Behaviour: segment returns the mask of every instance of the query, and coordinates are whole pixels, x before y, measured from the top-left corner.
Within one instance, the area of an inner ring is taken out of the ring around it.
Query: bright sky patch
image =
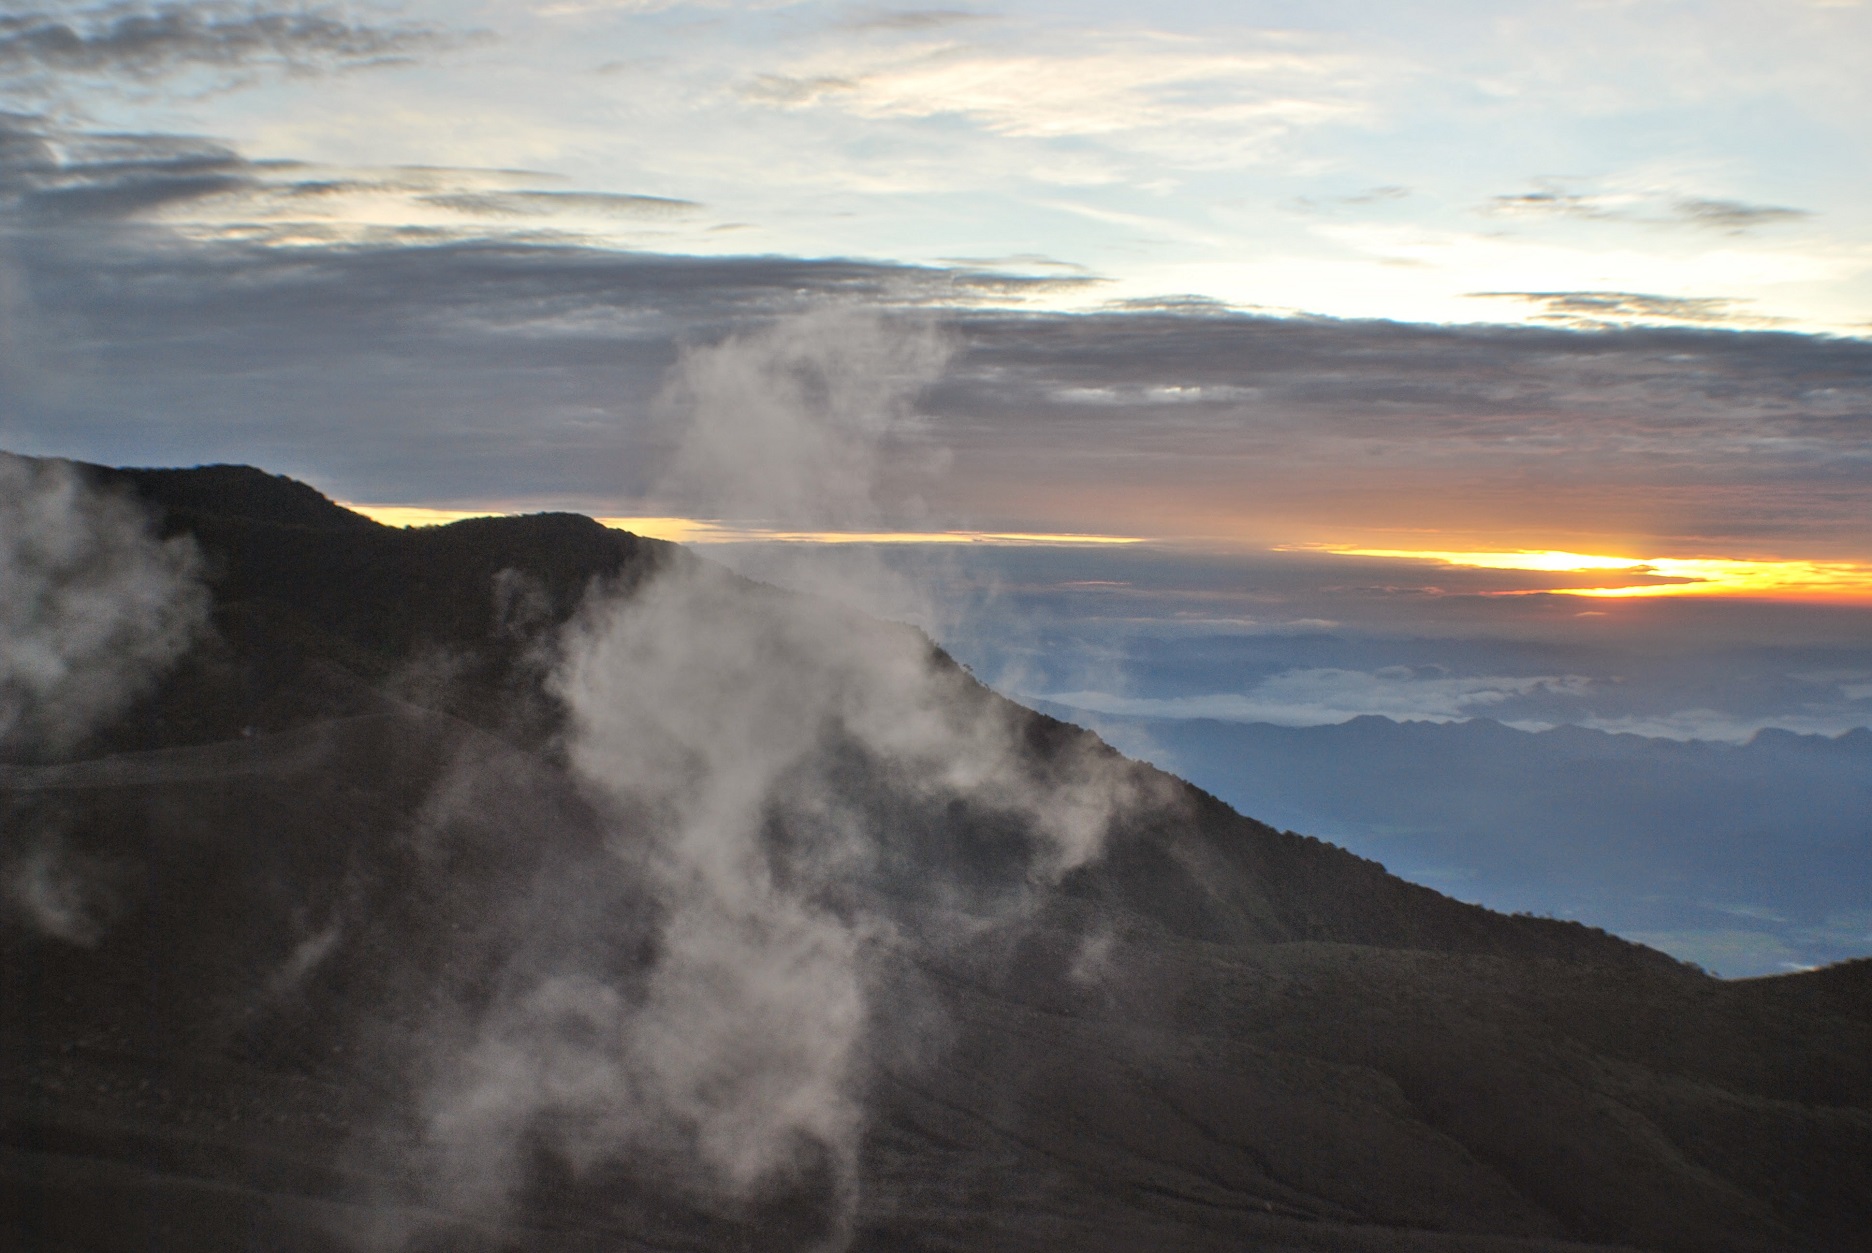
[[[1872,565],[1848,562],[1780,561],[1707,558],[1635,557],[1575,553],[1555,550],[1488,552],[1456,552],[1328,547],[1321,550],[1340,555],[1425,561],[1466,568],[1605,576],[1582,581],[1582,586],[1529,589],[1568,595],[1620,598],[1684,595],[1722,595],[1791,599],[1872,600]]]
[[[1085,534],[956,530],[930,531],[803,531],[744,526],[671,516],[616,516],[596,518],[603,525],[643,536],[686,544],[768,543],[1031,546],[1122,546],[1146,542],[1136,537]],[[497,511],[464,511],[411,506],[347,504],[343,506],[385,525],[403,527],[443,525],[467,519],[510,515]]]

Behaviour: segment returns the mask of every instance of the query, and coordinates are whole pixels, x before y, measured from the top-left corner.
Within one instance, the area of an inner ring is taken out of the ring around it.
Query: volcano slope
[[[162,534],[194,537],[213,593],[212,619],[187,655],[125,714],[56,756],[17,745],[0,773],[8,911],[0,927],[0,1217],[9,1247],[36,1250],[936,1250],[1872,1250],[1872,962],[1733,983],[1574,923],[1493,914],[1402,881],[1336,847],[1267,826],[982,687],[915,632],[820,605],[789,635],[805,600],[724,575],[680,549],[559,514],[394,531],[347,512],[302,485],[246,468],[122,472],[87,468],[99,490],[136,496]],[[733,738],[777,709],[789,750],[742,800],[759,814],[738,860],[719,856],[690,802],[772,741]],[[611,727],[581,673],[652,638],[594,628],[593,603],[627,615],[674,579],[702,591],[662,603],[676,626],[608,698],[655,722]],[[966,729],[971,752],[932,771],[900,732],[920,719]],[[727,657],[704,646],[727,620],[752,632],[731,681],[707,699],[684,688]],[[820,701],[822,687],[883,685],[882,703]],[[789,702],[760,704],[773,676],[798,679]],[[707,700],[728,701],[717,721],[682,722]],[[690,728],[727,740],[716,762]],[[846,656],[889,660],[853,678]],[[666,787],[642,762],[698,783]]]

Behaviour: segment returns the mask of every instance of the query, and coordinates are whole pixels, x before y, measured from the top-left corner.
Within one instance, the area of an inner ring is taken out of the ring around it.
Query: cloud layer
[[[1312,726],[1343,722],[1359,716],[1378,715],[1401,721],[1454,721],[1484,715],[1506,702],[1531,696],[1582,695],[1589,691],[1593,680],[1581,675],[1511,676],[1455,676],[1398,666],[1367,672],[1332,669],[1295,669],[1270,677],[1245,692],[1166,697],[1119,696],[1095,692],[1033,693],[1034,698],[1091,712],[1153,718],[1201,718],[1291,726]]]
[[[22,98],[67,98],[80,81],[95,90],[116,85],[151,86],[161,81],[192,77],[205,80],[196,85],[226,88],[264,72],[299,74],[351,69],[402,60],[445,43],[441,32],[415,24],[376,25],[354,20],[341,9],[329,7],[266,7],[197,2],[142,5],[115,3],[90,6],[62,6],[0,15],[0,94]]]
[[[12,244],[0,253],[6,443],[120,462],[257,461],[298,471],[342,497],[380,503],[565,504],[606,515],[669,512],[649,497],[677,450],[661,397],[666,371],[690,343],[710,341],[831,298],[930,314],[947,338],[949,362],[921,405],[956,464],[945,485],[893,482],[898,469],[918,479],[914,448],[898,446],[880,467],[884,499],[921,495],[931,526],[1129,534],[1239,543],[1347,541],[1385,548],[1397,517],[1475,541],[1437,545],[1576,549],[1640,536],[1654,553],[1859,558],[1872,464],[1872,350],[1857,340],[1662,329],[1563,331],[1264,318],[1207,309],[1125,308],[1088,316],[986,311],[1085,280],[1016,276],[979,268],[621,252],[536,233],[532,209],[655,225],[689,209],[625,197],[594,208],[491,171],[300,171],[255,165],[225,147],[171,136],[93,136],[14,118],[0,163]],[[1563,319],[1596,321],[1653,299],[1625,293],[1536,293]],[[343,207],[442,199],[429,226],[379,226]],[[465,197],[488,212],[478,220],[453,209]]]

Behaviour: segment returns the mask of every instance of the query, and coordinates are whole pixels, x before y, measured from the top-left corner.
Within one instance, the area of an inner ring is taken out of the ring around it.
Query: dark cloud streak
[[[682,199],[639,195],[524,190],[511,192],[454,192],[419,196],[420,202],[469,214],[516,217],[538,217],[566,213],[576,213],[633,218],[679,216],[702,208],[697,202]]]
[[[374,25],[349,19],[340,9],[305,7],[245,8],[229,4],[172,3],[145,7],[119,4],[0,14],[0,91],[31,98],[56,95],[73,77],[147,85],[202,71],[221,76],[220,86],[231,86],[257,71],[268,70],[298,74],[346,70],[405,61],[450,42],[451,37],[433,28],[414,25]]]
[[[1788,224],[1812,217],[1811,211],[1783,206],[1755,204],[1724,198],[1686,196],[1669,199],[1643,195],[1607,195],[1575,191],[1554,180],[1538,180],[1533,191],[1492,196],[1482,210],[1492,216],[1527,216],[1628,223],[1658,227],[1687,226],[1739,234],[1756,227]]]
[[[1738,309],[1735,301],[1719,297],[1679,297],[1616,291],[1530,291],[1522,292],[1477,292],[1475,297],[1524,300],[1542,307],[1536,319],[1585,330],[1638,321],[1664,321],[1715,325],[1756,320]]]
[[[1724,199],[1691,198],[1677,201],[1673,207],[1679,217],[1696,224],[1736,232],[1755,226],[1796,221],[1813,216],[1809,211],[1779,206],[1755,205]]]

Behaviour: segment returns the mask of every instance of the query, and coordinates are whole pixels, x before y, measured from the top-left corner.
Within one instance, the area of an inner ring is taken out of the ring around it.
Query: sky
[[[921,619],[1005,690],[1157,715],[1171,709],[1457,718],[1512,708],[1520,721],[1739,739],[1769,724],[1828,735],[1872,720],[1872,83],[1872,5],[1834,0],[1182,4],[1051,0],[937,8],[852,4],[549,0],[385,5],[14,4],[0,22],[0,447],[119,464],[258,463],[397,521],[566,507],[693,543],[774,578],[838,564],[854,539],[941,594]],[[829,308],[864,310],[917,353],[873,353],[879,395],[902,396],[850,509],[810,523],[760,492],[709,496],[681,476],[685,373],[713,344],[748,342]],[[1206,679],[1165,685],[1156,649],[1219,638]],[[1330,667],[1299,661],[1322,631],[1357,645]],[[1507,647],[1573,649],[1571,670],[1528,652],[1504,669]],[[1288,669],[1262,673],[1267,639],[1294,639]]]
[[[264,173],[253,197],[172,205],[175,219],[207,232],[257,215],[288,235],[299,221],[354,233],[421,228],[474,235],[491,224],[688,254],[861,257],[945,268],[964,265],[1072,281],[1041,303],[1066,308],[1184,295],[1272,311],[1433,322],[1675,323],[1865,333],[1872,238],[1865,216],[1870,9],[1854,0],[1214,3],[1156,6],[1089,0],[925,7],[830,3],[549,0],[341,7],[12,5],[0,58],[14,106],[129,131],[215,136],[251,160],[305,163]],[[270,196],[311,177],[323,185],[316,208]]]

